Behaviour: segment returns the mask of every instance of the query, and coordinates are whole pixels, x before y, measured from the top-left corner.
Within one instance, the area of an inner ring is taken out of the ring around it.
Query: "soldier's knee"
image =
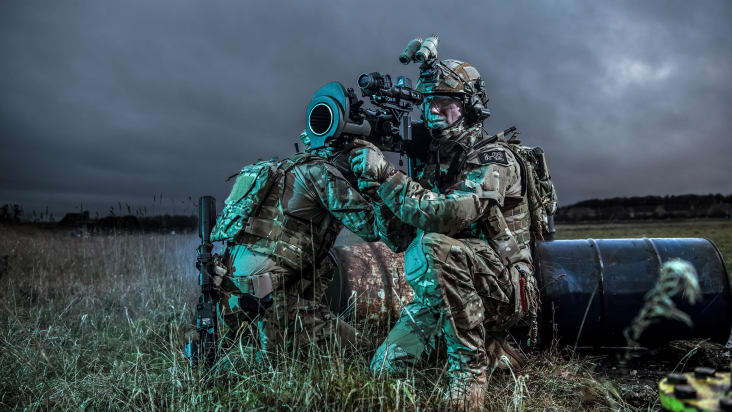
[[[413,289],[415,294],[415,299],[425,306],[435,309],[440,306],[441,300],[441,293],[439,287],[439,276],[434,266],[434,250],[429,247],[425,247],[424,237],[431,237],[431,234],[422,234],[416,237],[405,253],[404,258],[405,280]]]
[[[425,270],[429,267],[446,261],[449,254],[454,251],[463,249],[464,245],[458,241],[448,236],[438,233],[426,233],[416,236],[408,248],[405,254],[405,269],[408,266],[414,270]]]
[[[427,257],[437,261],[444,262],[446,256],[452,248],[460,244],[452,238],[443,234],[437,233],[426,233],[421,240],[422,251]]]
[[[436,266],[448,266],[462,268],[467,265],[467,261],[471,259],[472,252],[469,247],[462,242],[449,236],[438,233],[429,233],[424,235],[421,241],[421,249],[427,260]]]
[[[440,233],[428,233],[417,236],[408,249],[404,258],[406,280],[414,290],[417,297],[421,299],[423,304],[433,308],[440,304],[442,293],[439,289],[439,284],[445,281],[450,284],[461,284],[470,281],[470,273],[467,269],[470,251],[468,247],[461,242],[455,239]]]

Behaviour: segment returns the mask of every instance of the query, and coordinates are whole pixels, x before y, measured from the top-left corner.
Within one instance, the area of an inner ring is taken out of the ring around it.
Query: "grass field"
[[[585,224],[573,225],[560,225],[557,229],[557,239],[600,238],[676,237],[705,238],[712,240],[722,252],[725,262],[732,262],[732,220],[689,220],[674,222],[652,222],[607,224],[589,225]]]
[[[62,232],[40,231],[29,226],[0,227],[0,392],[0,409],[50,410],[95,410],[120,409],[169,410],[259,409],[264,410],[433,410],[445,384],[440,361],[427,364],[404,381],[371,374],[367,367],[370,356],[386,332],[387,325],[356,325],[366,336],[360,349],[344,353],[342,348],[309,348],[306,353],[283,354],[266,362],[256,362],[245,346],[231,351],[232,370],[216,375],[190,369],[182,354],[184,335],[189,327],[198,289],[193,265],[197,238],[193,235],[126,235],[77,238]],[[520,410],[657,410],[652,384],[640,380],[632,373],[607,373],[608,360],[553,348],[530,354],[530,366],[517,373],[497,373],[490,378],[486,407],[490,411]],[[732,222],[701,222],[559,226],[558,238],[657,237],[706,237],[715,241],[729,262],[732,257]],[[679,358],[701,351],[699,345],[680,351]]]

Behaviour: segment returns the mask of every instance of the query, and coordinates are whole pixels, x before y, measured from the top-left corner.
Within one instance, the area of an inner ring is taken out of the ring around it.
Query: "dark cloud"
[[[337,80],[352,86],[358,73],[377,70],[416,78],[416,67],[399,65],[396,57],[410,37],[440,33],[440,56],[464,59],[479,68],[490,90],[492,116],[485,128],[493,132],[517,124],[525,143],[545,147],[563,204],[588,198],[628,195],[732,192],[732,144],[729,113],[732,102],[731,4],[725,0],[697,3],[678,1],[626,2],[479,2],[457,6],[439,3],[317,1],[278,3],[276,8],[264,2],[137,1],[4,2],[0,9],[0,203],[15,202],[37,209],[69,210],[80,203],[104,211],[118,202],[151,206],[161,193],[181,210],[187,198],[210,192],[223,200],[228,188],[224,178],[256,158],[289,155],[304,123],[304,110],[313,92],[324,83]]]

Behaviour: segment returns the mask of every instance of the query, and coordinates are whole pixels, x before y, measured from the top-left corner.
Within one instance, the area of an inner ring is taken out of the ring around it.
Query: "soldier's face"
[[[446,96],[426,96],[423,105],[423,113],[425,118],[426,126],[432,129],[444,129],[450,127],[462,117],[463,111],[462,102],[454,97]]]

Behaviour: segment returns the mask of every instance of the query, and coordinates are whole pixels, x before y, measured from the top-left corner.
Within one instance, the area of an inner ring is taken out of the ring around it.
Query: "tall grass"
[[[0,255],[8,255],[8,267],[0,277],[0,409],[53,410],[105,409],[179,410],[253,409],[270,410],[433,410],[446,386],[443,358],[426,361],[404,378],[373,375],[368,369],[369,358],[386,333],[389,325],[356,324],[363,336],[358,348],[344,348],[332,343],[321,347],[309,346],[295,353],[287,350],[258,363],[251,349],[242,343],[228,351],[229,368],[216,372],[190,368],[182,353],[184,338],[190,327],[197,290],[194,262],[197,243],[196,235],[120,235],[80,238],[25,227],[0,227]],[[527,369],[508,373],[495,371],[488,382],[487,411],[527,410],[626,410],[615,385],[599,377],[592,361],[554,348],[530,355]]]

